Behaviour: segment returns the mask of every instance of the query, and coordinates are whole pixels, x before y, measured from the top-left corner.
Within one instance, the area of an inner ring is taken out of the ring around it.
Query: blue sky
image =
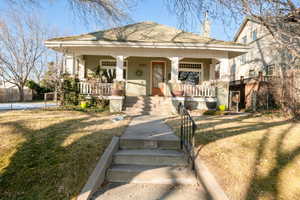
[[[81,34],[98,30],[105,28],[98,25],[92,24],[86,25],[81,21],[74,17],[65,0],[57,0],[52,3],[48,3],[40,8],[39,11],[35,11],[41,20],[48,25],[56,30],[61,35]],[[170,14],[170,13],[164,4],[162,0],[143,0],[132,10],[131,15],[133,22],[148,21],[153,21],[158,23],[167,25],[175,27],[178,27],[178,22],[175,15]],[[229,28],[222,23],[216,20],[211,19],[212,25],[212,37],[217,39],[226,40],[231,40],[233,36],[237,29],[237,25],[233,28]],[[199,33],[200,29],[200,22],[194,24],[194,26],[190,27],[190,31],[194,32]],[[0,9],[7,10],[6,6],[3,0],[0,3]]]

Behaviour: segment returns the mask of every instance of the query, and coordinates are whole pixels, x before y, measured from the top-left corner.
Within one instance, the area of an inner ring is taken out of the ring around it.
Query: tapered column
[[[169,57],[169,58],[171,62],[171,81],[174,82],[178,82],[179,68],[179,62],[181,58],[179,57]]]
[[[116,56],[116,79],[117,81],[121,81],[125,79],[123,79],[124,67],[124,56],[120,55]]]
[[[82,80],[85,78],[85,59],[84,61],[83,56],[79,56],[77,60],[78,60],[78,77],[81,81]]]
[[[227,58],[221,58],[220,61],[220,79],[223,81],[229,81],[230,79],[230,68],[229,59]]]
[[[65,63],[64,72],[70,75],[75,75],[75,59],[73,55],[65,55]]]

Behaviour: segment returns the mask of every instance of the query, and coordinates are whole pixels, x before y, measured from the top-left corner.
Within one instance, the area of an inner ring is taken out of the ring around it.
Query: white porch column
[[[120,55],[116,56],[116,79],[117,81],[121,81],[125,79],[123,79],[124,63],[124,56]]]
[[[78,57],[78,64],[77,62],[78,66],[78,77],[81,81],[82,80],[85,78],[85,59],[84,61],[83,56],[79,56],[81,57]]]
[[[221,58],[220,61],[220,80],[225,81],[229,81],[230,79],[230,68],[229,59],[227,58]]]
[[[64,72],[71,75],[75,75],[75,59],[73,55],[66,55],[65,58],[65,67]]]
[[[169,57],[169,58],[171,61],[171,81],[174,82],[178,82],[179,68],[179,60],[182,58],[178,57]]]
[[[209,80],[215,80],[215,73],[216,61],[214,58],[212,61],[212,64],[210,64],[209,76]]]

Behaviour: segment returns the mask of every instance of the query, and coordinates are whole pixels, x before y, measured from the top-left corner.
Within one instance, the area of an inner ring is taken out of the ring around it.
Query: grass
[[[196,140],[197,155],[205,162],[225,191],[230,200],[300,200],[300,123],[279,116],[267,115],[256,116],[254,115],[247,116],[243,115],[225,116],[193,116],[198,126],[195,140]],[[172,118],[166,122],[178,132],[179,118]]]
[[[112,116],[107,113],[86,113],[75,111],[54,111],[32,110],[30,111],[18,111],[0,112],[0,195],[0,199],[75,199],[86,182],[101,155],[114,135],[120,135],[129,122],[130,118],[125,118],[125,120],[116,122],[111,122]]]

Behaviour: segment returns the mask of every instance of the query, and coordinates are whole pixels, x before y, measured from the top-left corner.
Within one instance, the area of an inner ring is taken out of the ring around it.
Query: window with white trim
[[[100,66],[99,73],[103,81],[108,83],[112,83],[113,81],[116,77],[116,66],[117,64],[116,60],[100,60]],[[127,61],[124,61],[124,65],[123,63],[124,69],[123,74],[123,78],[126,79],[127,63]]]
[[[178,78],[182,83],[186,84],[190,84],[195,85],[200,84],[200,83],[202,80],[203,71],[203,67],[202,63],[190,62],[180,62],[179,65],[179,73]]]

